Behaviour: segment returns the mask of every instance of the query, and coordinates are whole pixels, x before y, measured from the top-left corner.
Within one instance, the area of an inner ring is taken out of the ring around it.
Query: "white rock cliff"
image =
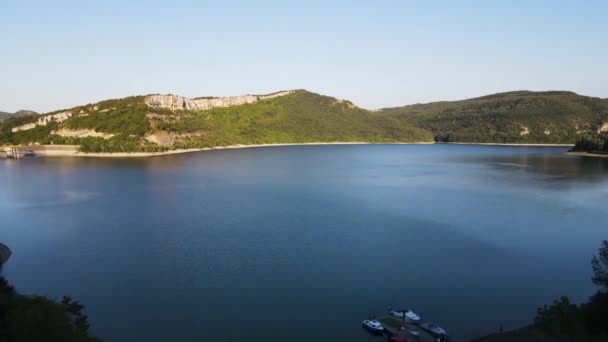
[[[62,122],[66,120],[72,116],[72,112],[62,112],[57,114],[47,115],[41,117],[35,122],[12,128],[12,132],[22,131],[32,129],[38,126],[46,126],[49,122],[53,121],[58,122]]]
[[[245,104],[287,95],[293,93],[293,91],[283,91],[265,95],[248,95],[224,97],[212,98],[202,98],[188,99],[184,97],[173,95],[153,95],[149,96],[145,99],[145,103],[149,106],[155,108],[167,108],[173,110],[206,110],[217,107],[226,107]]]

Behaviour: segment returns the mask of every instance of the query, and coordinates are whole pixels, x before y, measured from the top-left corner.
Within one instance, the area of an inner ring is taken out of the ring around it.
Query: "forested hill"
[[[0,121],[1,121],[6,118],[15,117],[26,116],[37,115],[37,113],[33,111],[27,110],[21,110],[14,113],[4,112],[0,111]]]
[[[496,94],[467,100],[421,104],[371,111],[359,108],[349,101],[321,95],[303,90],[293,90],[264,95],[249,95],[219,98],[205,97],[190,99],[172,95],[148,95],[109,100],[39,115],[11,116],[0,122],[0,145],[27,144],[78,144],[83,152],[152,152],[183,148],[195,148],[247,144],[326,142],[433,142],[530,143],[559,143],[574,144],[583,135],[596,142],[604,137],[603,132],[608,131],[608,100],[578,95],[571,92],[536,92],[522,91]]]
[[[383,109],[381,112],[397,118],[404,119],[418,127],[425,129],[433,133],[437,141],[448,142],[511,143],[574,143],[581,134],[601,130],[608,130],[608,101],[592,97],[582,96],[571,92],[555,91],[543,92],[517,91],[491,95],[467,100],[430,103]]]
[[[179,148],[196,148],[245,144],[328,142],[404,142],[433,141],[433,136],[428,131],[415,127],[403,119],[361,109],[349,102],[300,90],[258,96],[254,95],[226,98],[208,98],[186,99],[175,96],[140,96],[105,101],[50,113],[42,117],[7,118],[0,126],[0,144],[25,144],[33,142],[44,144],[79,144],[82,151],[89,152],[161,151]]]

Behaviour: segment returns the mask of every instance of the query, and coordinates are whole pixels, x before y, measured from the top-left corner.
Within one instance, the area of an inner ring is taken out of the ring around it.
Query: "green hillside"
[[[109,100],[54,112],[43,115],[10,116],[0,123],[0,144],[78,144],[83,152],[152,152],[183,148],[195,148],[247,144],[327,142],[417,142],[424,141],[498,143],[559,143],[574,144],[578,139],[581,150],[602,150],[605,136],[599,132],[608,130],[608,100],[583,96],[570,92],[538,92],[522,91],[496,94],[467,100],[421,104],[371,111],[356,107],[351,102],[300,90],[288,94],[247,104],[201,110],[174,110],[150,107],[145,103],[147,96],[138,96]],[[46,125],[13,132],[13,128],[36,122],[53,114],[60,115],[67,112],[72,116],[49,121]]]
[[[406,120],[418,127],[431,131],[438,141],[449,142],[512,143],[574,143],[579,135],[585,132],[596,131],[604,122],[608,121],[608,101],[597,98],[578,95],[574,93],[557,91],[542,92],[518,91],[496,94],[467,100],[430,103],[383,109],[383,113]]]
[[[67,111],[77,114],[62,122],[53,122],[24,131],[12,132],[12,128],[36,121],[36,117],[6,119],[0,126],[0,144],[26,144],[32,142],[44,144],[78,144],[84,152],[160,151],[178,148],[194,148],[243,144],[325,142],[407,142],[432,141],[433,136],[425,130],[415,127],[401,118],[357,108],[352,103],[301,90],[288,95],[242,105],[201,110],[172,110],[161,108],[150,108],[144,103],[145,95],[101,102],[50,113],[55,114]],[[93,137],[79,138],[58,136],[52,133],[60,129],[80,130],[87,129],[102,133],[115,134],[112,138]],[[170,143],[156,143],[154,139],[167,141]]]

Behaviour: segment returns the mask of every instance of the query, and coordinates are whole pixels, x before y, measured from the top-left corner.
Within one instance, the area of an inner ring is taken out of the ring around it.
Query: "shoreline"
[[[576,156],[592,157],[607,158],[608,158],[608,153],[606,154],[594,153],[579,151],[569,151],[565,154]]]
[[[160,152],[97,152],[87,153],[78,151],[78,146],[74,145],[45,145],[39,146],[45,149],[35,150],[36,156],[45,157],[86,157],[109,158],[140,158],[169,155],[190,153],[206,151],[230,149],[260,148],[265,147],[296,146],[338,145],[368,145],[372,144],[401,145],[412,145],[435,144],[432,142],[410,142],[406,143],[394,142],[379,143],[359,142],[313,142],[311,143],[284,143],[268,144],[234,145],[211,147],[187,149],[179,149]]]
[[[471,145],[494,146],[507,146],[530,147],[572,147],[576,145],[572,144],[565,144],[531,143],[475,143],[453,142],[448,142],[443,144],[466,145]]]
[[[160,152],[90,152],[92,153],[78,152],[78,145],[42,145],[30,147],[39,157],[75,157],[108,158],[141,158],[170,155],[217,150],[255,148],[290,146],[309,146],[332,145],[428,145],[437,144],[468,145],[491,146],[534,147],[571,147],[575,145],[571,144],[526,144],[504,143],[475,143],[453,142],[446,143],[426,142],[421,142],[321,142],[299,143],[250,144],[238,144],[234,145],[187,149],[179,149]],[[574,155],[587,156],[608,157],[608,155],[586,153],[584,152],[566,152],[566,154]]]

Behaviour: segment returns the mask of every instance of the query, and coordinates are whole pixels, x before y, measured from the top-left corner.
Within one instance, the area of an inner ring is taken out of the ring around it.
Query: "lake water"
[[[382,314],[389,305],[414,308],[423,318],[445,327],[457,341],[530,322],[538,306],[563,295],[580,302],[592,293],[590,260],[603,239],[608,239],[608,159],[563,155],[566,148],[435,145],[348,145],[275,147],[216,151],[140,159],[38,158],[0,161],[0,238],[14,253],[2,272],[22,293],[36,293],[58,298],[67,294],[85,303],[94,333],[105,341],[301,341],[324,340],[382,341],[363,332],[360,323],[371,313]]]

